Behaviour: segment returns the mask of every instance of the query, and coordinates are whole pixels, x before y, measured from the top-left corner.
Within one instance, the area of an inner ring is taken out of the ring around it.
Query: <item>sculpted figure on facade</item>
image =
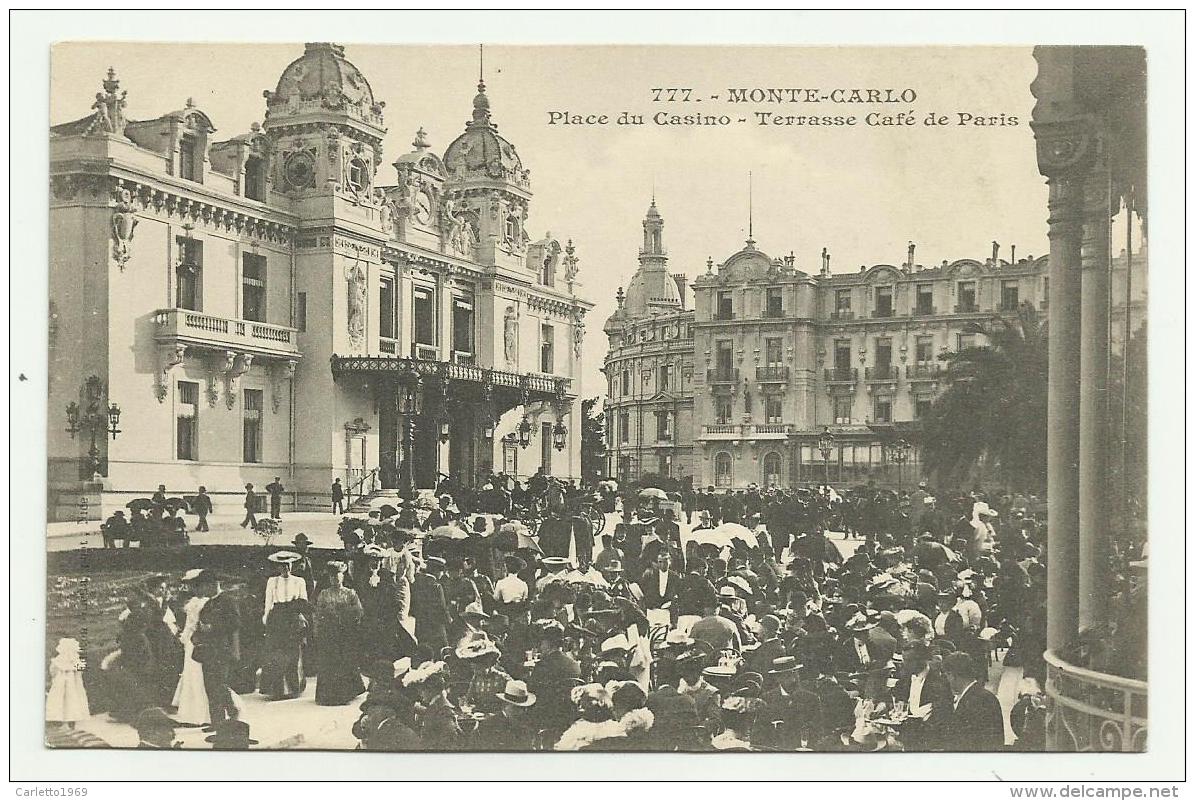
[[[112,216],[113,256],[122,271],[131,256],[130,247],[138,221],[135,214],[131,191],[124,189],[119,189],[116,194],[116,206]]]
[[[445,241],[450,250],[457,255],[467,256],[473,239],[467,210],[451,198],[447,198],[444,202],[442,212],[442,221]]]
[[[358,261],[346,269],[346,277],[348,285],[347,329],[351,343],[356,348],[361,348],[364,342],[365,323],[366,285],[366,273]]]
[[[512,305],[508,305],[505,310],[504,323],[504,356],[508,364],[513,364],[517,358],[518,332],[518,318],[516,308]]]
[[[585,330],[585,326],[582,314],[579,310],[574,312],[573,333],[573,342],[574,354],[577,359],[581,359]]]

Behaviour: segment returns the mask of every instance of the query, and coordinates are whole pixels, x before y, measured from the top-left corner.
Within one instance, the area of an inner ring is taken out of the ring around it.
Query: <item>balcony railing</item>
[[[1147,726],[1148,686],[1146,682],[1107,674],[1073,665],[1063,660],[1052,650],[1044,654],[1047,667],[1046,690],[1049,706],[1047,710],[1046,735],[1046,750],[1070,752],[1143,752],[1146,747]]]
[[[391,338],[379,338],[379,352],[387,354],[396,355],[397,353],[397,341]]]
[[[713,314],[713,319],[717,321],[726,321],[735,319],[733,310],[719,310]]]
[[[763,312],[763,317],[767,319],[778,319],[784,317],[784,313],[783,308],[766,307]]]
[[[748,423],[742,424],[726,423],[706,424],[703,428],[705,435],[730,435],[748,438],[760,435],[786,435],[794,431],[793,424],[785,423]]]
[[[788,380],[789,376],[789,366],[779,365],[781,366],[769,366],[757,367],[756,372],[756,379],[760,382],[784,382]]]
[[[847,310],[833,310],[830,315],[831,320],[849,321],[854,319],[854,315],[853,311]]]
[[[707,382],[711,384],[720,383],[737,383],[739,376],[739,372],[737,368],[716,368],[707,370]]]
[[[457,364],[472,365],[476,363],[476,356],[473,352],[460,351],[458,350],[453,352],[452,361]]]
[[[888,364],[865,368],[865,378],[869,381],[893,381],[897,380],[898,374],[898,369],[892,365]]]
[[[412,343],[411,348],[411,357],[422,360],[435,361],[439,359],[439,350],[437,346],[416,343]]]
[[[890,318],[894,316],[894,309],[890,308],[882,309],[884,308],[877,308],[872,311],[872,318]]]
[[[220,317],[191,310],[174,308],[160,310],[154,315],[157,327],[156,338],[160,340],[179,341],[184,343],[295,358],[298,354],[296,330],[288,327],[247,320]]]
[[[937,310],[935,306],[931,305],[925,305],[917,304],[911,312],[911,316],[932,316],[937,314]]]
[[[828,382],[848,383],[852,383],[856,381],[858,376],[857,368],[827,368],[824,372],[824,380]]]
[[[1018,311],[1020,305],[1018,301],[1006,302],[1002,301],[999,306],[999,312],[1012,313]]]
[[[931,379],[940,377],[943,371],[941,363],[936,362],[928,362],[924,363],[912,364],[906,366],[906,377],[912,379]]]
[[[955,305],[954,309],[954,313],[958,314],[963,313],[973,313],[978,312],[978,305],[974,302],[969,303],[960,303]]]

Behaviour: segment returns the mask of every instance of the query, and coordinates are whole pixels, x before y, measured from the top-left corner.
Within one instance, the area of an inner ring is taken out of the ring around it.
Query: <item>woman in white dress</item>
[[[204,596],[195,596],[188,600],[184,606],[185,622],[180,638],[184,647],[184,661],[180,679],[173,698],[173,706],[178,709],[173,718],[182,723],[205,725],[211,723],[208,699],[205,689],[202,665],[192,658],[193,646],[192,638],[198,626],[200,611],[209,599]]]

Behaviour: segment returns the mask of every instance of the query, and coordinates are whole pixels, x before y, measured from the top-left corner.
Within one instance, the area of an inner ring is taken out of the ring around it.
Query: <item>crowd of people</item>
[[[407,504],[341,522],[341,552],[313,551],[305,534],[268,556],[260,580],[228,592],[212,570],[190,571],[179,584],[154,576],[132,597],[122,614],[119,650],[102,665],[118,700],[111,715],[135,724],[141,717],[209,727],[221,737],[244,734],[240,696],[256,692],[268,699],[296,698],[315,681],[315,704],[359,706],[354,733],[366,750],[987,750],[1041,747],[1043,733],[1045,530],[1028,498],[971,494],[938,499],[924,483],[911,493],[866,487],[840,491],[828,486],[682,494],[646,489],[629,492],[608,481],[584,490],[547,479],[527,490],[549,501],[537,532],[522,523],[508,487],[495,477],[471,497],[467,512],[446,492],[429,514]],[[1021,666],[1027,682],[1009,717],[1014,737],[1006,737],[1005,712],[988,687],[997,655],[1004,666]],[[579,507],[591,498],[613,513],[613,525],[596,538]],[[833,531],[857,541],[841,548]]]

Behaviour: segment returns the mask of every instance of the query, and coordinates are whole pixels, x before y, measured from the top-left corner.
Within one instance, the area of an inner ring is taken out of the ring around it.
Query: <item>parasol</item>
[[[661,500],[668,500],[667,494],[662,489],[651,487],[642,489],[637,495],[640,499],[651,498]]]
[[[748,528],[740,524],[734,523],[722,523],[713,530],[713,534],[725,537],[729,546],[730,540],[737,539],[743,540],[750,548],[758,548],[758,541],[755,533]]]
[[[126,508],[135,511],[144,511],[155,508],[155,504],[149,499],[143,498],[139,498],[133,500],[126,504]]]
[[[168,498],[163,505],[171,514],[175,514],[177,511],[181,510],[185,512],[189,512],[190,508],[186,499],[181,497],[176,497],[172,498]]]
[[[448,539],[468,539],[468,534],[457,526],[449,525],[443,525],[429,531],[426,535],[427,538]]]
[[[381,518],[386,519],[398,515],[398,509],[390,503],[385,503],[380,505],[377,509]]]

